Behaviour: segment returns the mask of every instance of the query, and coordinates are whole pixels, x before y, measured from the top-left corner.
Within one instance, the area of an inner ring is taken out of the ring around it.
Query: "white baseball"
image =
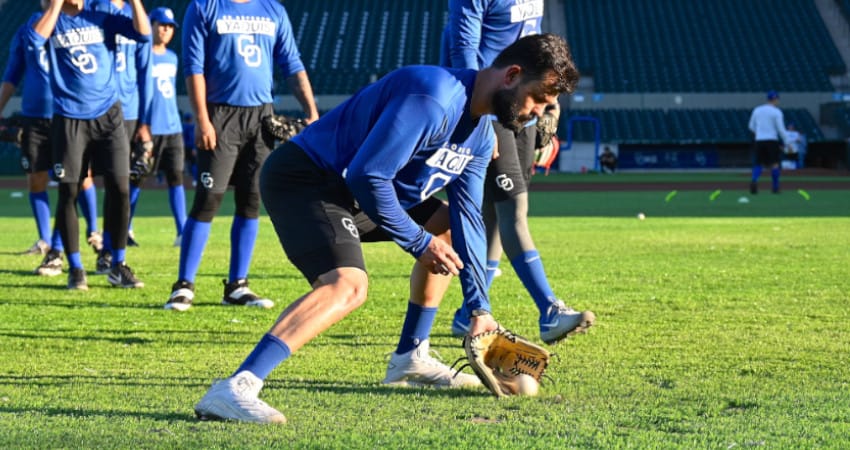
[[[639,220],[644,220],[646,217],[644,213],[641,212],[637,214],[638,221]]]
[[[537,396],[539,389],[539,384],[532,376],[525,374],[521,374],[517,376],[517,387],[519,395],[530,396]]]

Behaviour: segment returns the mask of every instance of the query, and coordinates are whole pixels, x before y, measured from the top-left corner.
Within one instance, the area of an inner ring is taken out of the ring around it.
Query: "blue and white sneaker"
[[[589,311],[585,311],[579,312],[565,305],[562,301],[558,300],[551,305],[545,314],[541,317],[539,322],[541,339],[547,344],[552,345],[557,343],[576,333],[584,333],[595,322],[595,316],[593,312]]]
[[[451,327],[451,332],[454,337],[463,337],[467,335],[469,331],[470,325],[470,318],[462,314],[462,309],[460,308],[455,312]]]

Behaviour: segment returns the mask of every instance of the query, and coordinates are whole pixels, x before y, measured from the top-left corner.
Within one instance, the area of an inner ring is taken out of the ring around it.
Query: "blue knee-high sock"
[[[88,188],[83,190],[78,197],[78,205],[80,206],[82,214],[86,222],[86,234],[87,236],[98,230],[97,223],[97,194],[95,185],[92,185]]]
[[[54,229],[52,233],[51,240],[51,248],[60,252],[64,252],[64,247],[62,239],[58,229]]]
[[[264,380],[271,372],[271,371],[285,360],[291,355],[291,351],[288,345],[277,337],[267,332],[262,338],[242,364],[236,371],[234,375],[245,370],[249,371],[259,378]]]
[[[530,250],[519,255],[510,261],[516,273],[531,296],[541,313],[544,313],[553,302],[555,297],[547,279],[540,256],[537,250]]]
[[[250,264],[258,231],[259,219],[251,219],[236,215],[234,217],[231,229],[231,250],[230,261],[229,282],[247,278]]]
[[[409,302],[405,319],[396,351],[397,354],[403,354],[408,352],[419,346],[421,342],[428,339],[437,311],[437,307],[425,307]]]
[[[177,235],[182,235],[184,224],[186,220],[186,207],[184,187],[181,185],[173,186],[168,188],[169,201],[174,219],[177,232]]]
[[[755,165],[752,170],[752,182],[754,183],[758,181],[761,175],[763,170],[761,165]]]
[[[179,267],[179,280],[194,282],[200,263],[203,252],[211,230],[211,222],[200,222],[191,217],[186,220],[183,232],[181,247]]]
[[[106,252],[111,254],[113,249],[112,248],[111,237],[111,233],[105,230],[104,230],[102,234],[102,251]]]
[[[129,190],[130,204],[130,209],[129,224],[128,229],[131,230],[133,229],[132,223],[135,213],[136,208],[140,195],[141,190],[140,186],[135,185],[131,182]]]
[[[79,251],[77,252],[71,253],[67,255],[70,268],[73,269],[81,269],[83,268],[81,256]]]
[[[50,229],[50,214],[49,197],[47,191],[34,193],[32,191],[29,195],[30,204],[39,234],[39,239],[45,242],[49,242],[51,230]]]
[[[779,189],[780,168],[773,168],[771,171],[772,187],[773,191],[778,191]]]
[[[113,249],[112,254],[112,261],[111,266],[114,267],[121,264],[125,262],[126,256],[126,247],[121,249]]]

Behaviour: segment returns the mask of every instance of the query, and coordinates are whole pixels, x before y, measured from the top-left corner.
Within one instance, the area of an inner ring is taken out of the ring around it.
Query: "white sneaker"
[[[540,318],[539,322],[541,339],[546,343],[551,345],[559,342],[576,333],[584,333],[595,323],[595,314],[591,311],[587,311],[579,312],[565,305],[562,301],[558,300],[550,306],[546,314]]]
[[[425,340],[416,348],[404,354],[393,353],[388,364],[385,378],[381,383],[390,385],[419,387],[428,386],[442,388],[451,388],[480,386],[481,383],[477,376],[456,372],[430,355],[430,346],[429,341]]]
[[[216,382],[195,407],[195,414],[201,420],[230,420],[259,423],[287,423],[284,415],[258,398],[259,391],[263,388],[263,382],[252,373],[248,371],[242,371],[232,377]]]

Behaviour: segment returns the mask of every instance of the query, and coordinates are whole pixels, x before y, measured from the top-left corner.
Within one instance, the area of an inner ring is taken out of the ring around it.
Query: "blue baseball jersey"
[[[150,72],[151,46],[149,42],[140,42],[120,34],[115,37],[114,54],[115,61],[114,66],[119,95],[125,120],[137,120],[141,123],[151,125],[151,114],[150,109],[153,96],[153,86]],[[107,0],[95,0],[90,8],[112,14],[117,14],[132,19],[132,7],[129,2],[124,2],[123,7],[119,8]]]
[[[443,33],[440,64],[449,67],[479,69],[488,67],[502,50],[522,37],[540,33],[544,7],[544,0],[449,0],[448,21]]]
[[[135,40],[148,42],[151,35],[142,35],[136,32],[131,19],[126,17],[86,8],[75,16],[60,13],[54,31],[48,40],[40,35],[31,27],[26,32],[36,47],[47,45],[48,58],[51,69],[51,86],[54,97],[54,113],[66,117],[83,120],[94,119],[102,115],[119,100],[117,84],[115,80],[114,59],[111,50],[114,46],[116,34],[124,34]]]
[[[2,81],[18,86],[24,80],[22,95],[22,115],[35,118],[51,118],[53,113],[53,98],[50,83],[49,65],[45,46],[36,44],[30,40],[27,30],[32,28],[33,24],[43,15],[39,12],[31,16],[27,23],[20,27],[12,39],[10,46],[9,57]]]
[[[273,63],[280,67],[286,78],[304,70],[288,16],[283,6],[277,0],[255,0],[245,3],[236,3],[229,0],[194,0],[187,9],[182,30],[183,47],[182,56],[185,76],[202,74],[205,78],[208,102],[247,107],[258,106],[273,102]]]
[[[152,53],[152,75],[155,87],[151,108],[152,115],[151,130],[152,135],[164,135],[182,133],[182,125],[176,97],[176,85],[178,66],[178,56],[172,51],[167,48],[163,54]]]
[[[293,139],[320,167],[343,176],[362,210],[404,249],[417,257],[424,253],[432,237],[405,212],[445,188],[449,203],[453,246],[465,266],[460,277],[466,299],[476,299],[484,305],[488,304],[485,283],[486,240],[481,212],[484,179],[492,154],[495,138],[491,120],[473,120],[468,107],[477,71],[428,66],[409,66],[394,71],[360,91],[312,124]]]

